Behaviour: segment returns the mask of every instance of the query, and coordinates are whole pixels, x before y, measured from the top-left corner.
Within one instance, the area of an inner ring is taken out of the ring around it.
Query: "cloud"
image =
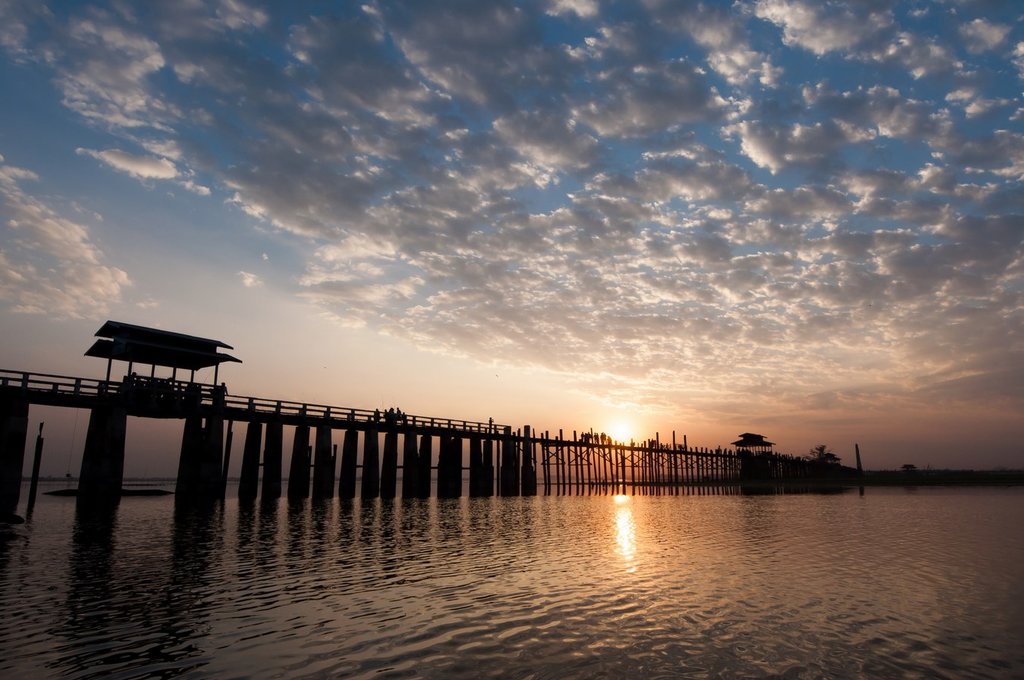
[[[160,4],[142,10],[93,4],[56,16],[45,43],[11,28],[11,46],[53,78],[67,105],[100,140],[81,144],[79,152],[145,181],[162,179],[203,196],[226,188],[228,210],[262,234],[273,228],[298,258],[271,256],[299,282],[300,294],[336,319],[437,352],[548,370],[599,396],[657,408],[707,396],[754,410],[808,404],[809,395],[832,394],[820,404],[907,398],[922,386],[993,373],[994,357],[1019,362],[1021,315],[1024,143],[1010,106],[1020,94],[989,73],[1024,72],[1024,52],[993,19],[959,23],[892,12],[891,3],[776,0],[734,4],[649,2],[608,13],[600,3],[554,1],[534,3],[373,3],[289,14],[237,2]],[[115,299],[127,285],[87,227],[21,190],[34,173],[5,165],[4,297],[21,309],[70,308],[45,281]],[[236,273],[243,286],[274,285],[243,269]],[[78,263],[70,283],[54,275],[60,262]]]
[[[262,287],[263,282],[258,275],[244,271],[238,271],[237,275],[241,281],[243,286],[249,288]]]
[[[685,61],[677,60],[662,65],[656,69],[640,65],[629,68],[610,69],[597,75],[594,90],[588,101],[578,104],[573,113],[584,123],[592,127],[600,135],[616,137],[630,137],[648,134],[695,122],[716,120],[722,116],[726,102],[711,89],[700,71]]]
[[[1010,26],[991,22],[981,18],[977,18],[960,26],[960,33],[964,39],[968,50],[973,53],[977,53],[998,48],[1003,44],[1010,31]]]
[[[178,176],[178,170],[172,162],[165,158],[135,155],[116,149],[98,151],[84,148],[77,148],[76,153],[93,157],[120,171],[142,179],[171,179]]]
[[[807,0],[758,0],[754,7],[755,15],[783,28],[784,43],[791,45],[796,45],[819,55],[834,51],[845,51],[871,39],[893,23],[892,13],[884,4],[868,2],[855,4],[814,2]]]
[[[39,179],[30,171],[3,163],[0,157],[0,216],[5,224],[0,241],[0,296],[15,312],[47,315],[58,318],[84,318],[102,315],[113,305],[119,302],[124,291],[131,283],[127,273],[119,268],[106,264],[104,255],[93,241],[87,227],[64,217],[48,205],[23,190],[22,183]]]

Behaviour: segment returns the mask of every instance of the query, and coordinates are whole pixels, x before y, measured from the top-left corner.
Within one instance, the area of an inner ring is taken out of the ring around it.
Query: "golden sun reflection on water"
[[[634,559],[636,552],[636,528],[632,509],[630,505],[628,496],[618,495],[613,497],[617,506],[616,515],[616,536],[618,552],[622,556],[628,573],[635,571]]]

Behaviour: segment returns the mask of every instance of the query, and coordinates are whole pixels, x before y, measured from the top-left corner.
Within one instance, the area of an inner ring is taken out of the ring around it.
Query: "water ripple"
[[[303,503],[246,508],[231,500],[211,513],[175,512],[171,500],[126,498],[113,518],[76,517],[65,499],[43,497],[30,524],[8,532],[0,543],[0,675],[7,677],[455,677],[549,678],[688,677],[956,677],[999,678],[1024,675],[1024,578],[1024,540],[1011,521],[1024,510],[1024,491],[1011,489],[907,494],[897,489],[841,495],[562,497]]]

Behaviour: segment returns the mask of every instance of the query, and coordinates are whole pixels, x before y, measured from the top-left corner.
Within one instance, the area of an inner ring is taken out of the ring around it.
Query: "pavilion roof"
[[[774,443],[766,440],[763,435],[752,433],[744,433],[740,435],[740,439],[730,444],[733,446],[747,447],[760,446],[774,446]]]
[[[114,321],[107,321],[95,334],[99,339],[85,352],[86,356],[191,370],[196,370],[229,362],[242,362],[233,356],[218,352],[218,348],[234,349],[228,344],[216,340]]]

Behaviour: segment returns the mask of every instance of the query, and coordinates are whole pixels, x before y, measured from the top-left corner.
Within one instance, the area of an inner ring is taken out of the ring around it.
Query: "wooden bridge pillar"
[[[263,475],[261,501],[277,500],[281,495],[283,458],[283,424],[278,421],[267,422],[264,442]]]
[[[200,485],[199,489],[203,499],[223,498],[224,472],[223,468],[224,448],[224,419],[220,416],[210,416],[206,420],[203,432],[199,461],[199,475]]]
[[[398,445],[398,431],[392,427],[385,434],[382,462],[380,492],[380,497],[392,499],[396,497],[397,487]]]
[[[482,495],[486,497],[492,497],[494,494],[495,470],[494,463],[493,440],[487,437],[483,442],[481,481],[480,480]]]
[[[484,496],[483,485],[483,463],[482,440],[477,436],[471,436],[469,442],[469,497],[476,497]]]
[[[248,423],[246,431],[238,491],[239,499],[243,501],[252,501],[256,499],[258,492],[260,453],[262,434],[262,424],[254,421]]]
[[[289,500],[301,500],[309,497],[310,481],[310,458],[309,449],[310,429],[308,425],[297,425],[294,433],[287,492]]]
[[[461,439],[452,432],[443,437],[443,443],[439,452],[438,473],[438,497],[455,498],[461,496]],[[442,471],[442,458],[444,462]],[[442,487],[442,477],[444,482]]]
[[[120,497],[122,487],[127,415],[125,408],[118,406],[105,405],[95,407],[91,410],[78,485],[78,503],[92,504],[97,503],[117,503]],[[218,482],[220,471],[218,466]]]
[[[28,426],[29,402],[18,395],[2,394],[0,398],[0,518],[16,514],[20,493]]]
[[[184,423],[175,491],[177,501],[179,497],[183,499],[193,498],[199,493],[200,479],[200,461],[202,456],[203,442],[203,421],[201,416],[197,414],[186,416]],[[90,416],[90,430],[92,427],[92,416]],[[83,456],[83,469],[86,461]]]
[[[500,491],[502,496],[514,496],[519,495],[519,467],[515,447],[515,442],[512,436],[511,427],[506,427],[501,443],[501,475]]]
[[[341,464],[339,478],[339,497],[343,499],[355,499],[356,489],[357,455],[358,449],[358,431],[350,429],[345,431],[343,443]]]
[[[380,497],[380,466],[378,432],[372,429],[365,432],[363,456],[361,496],[364,499]]]
[[[317,425],[315,432],[315,445],[313,479],[313,498],[319,500],[333,498],[334,494],[334,473],[335,465],[332,441],[332,429],[328,424],[322,423]]]
[[[415,498],[418,494],[418,487],[419,465],[417,449],[416,435],[412,432],[406,431],[403,436],[402,478],[402,498]]]
[[[524,496],[535,496],[537,492],[537,472],[533,455],[533,444],[531,434],[531,427],[527,425],[523,427],[521,462],[522,462],[521,483],[521,494]]]
[[[418,460],[417,489],[417,497],[423,499],[430,497],[431,487],[432,451],[432,436],[426,433],[421,436],[419,447]]]

